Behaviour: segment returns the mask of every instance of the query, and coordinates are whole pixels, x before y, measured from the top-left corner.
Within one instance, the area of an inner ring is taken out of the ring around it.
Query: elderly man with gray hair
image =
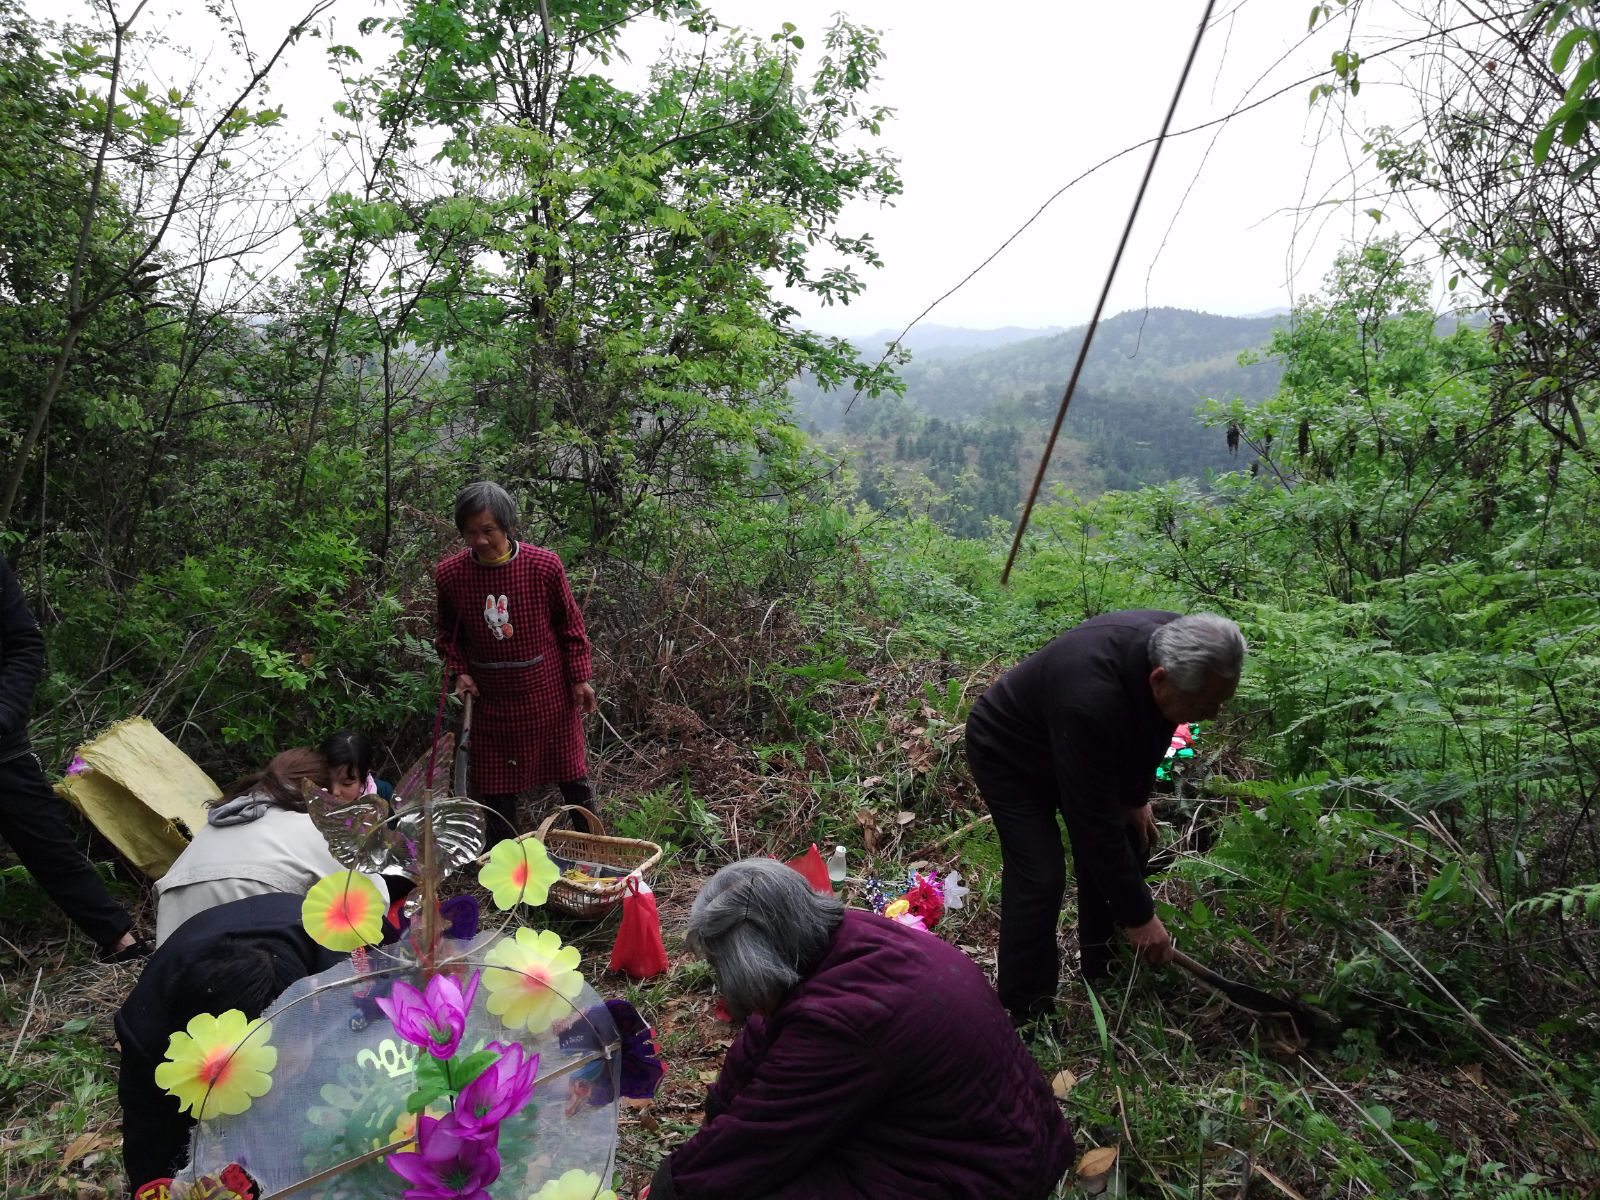
[[[732,1200],[900,1197],[1044,1200],[1074,1158],[1073,1139],[1055,1100],[980,969],[943,940],[818,894],[797,872],[773,859],[749,859],[724,867],[703,886],[691,910],[686,940],[710,964],[733,1016],[747,1019],[705,1101],[706,1120],[699,1132],[660,1164],[648,1192],[651,1200]]]
[[[1142,959],[1157,966],[1171,960],[1172,947],[1144,880],[1144,865],[1159,836],[1149,799],[1154,776],[1177,724],[1213,718],[1235,693],[1247,647],[1235,622],[1217,615],[1138,610],[1101,614],[1063,633],[997,680],[973,706],[965,729],[969,761],[1000,838],[1003,863],[997,985],[1001,1000],[1019,1024],[1053,1011],[1059,972],[1056,932],[1065,886],[1065,862],[1056,818],[1063,820],[1071,847],[1077,884],[1080,963],[1086,981],[1096,982],[1107,974],[1114,930],[1119,927]]]

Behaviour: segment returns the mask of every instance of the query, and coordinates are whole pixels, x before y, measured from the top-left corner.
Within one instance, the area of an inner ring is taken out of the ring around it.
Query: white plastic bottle
[[[835,847],[834,851],[828,862],[828,874],[830,881],[836,889],[846,878],[847,873],[846,860],[846,849],[842,845]]]

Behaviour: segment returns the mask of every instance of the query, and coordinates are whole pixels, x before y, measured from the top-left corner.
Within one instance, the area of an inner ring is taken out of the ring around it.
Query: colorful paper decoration
[[[910,872],[904,880],[887,884],[875,877],[865,880],[866,898],[873,911],[889,919],[916,929],[930,931],[938,924],[948,910],[961,908],[970,890],[961,885],[959,872],[951,870],[942,881],[937,876],[918,872]]]
[[[1193,744],[1198,738],[1201,729],[1198,723],[1178,725],[1171,738],[1169,746],[1165,754],[1165,761],[1157,767],[1155,774],[1157,780],[1166,781],[1176,777],[1196,755]]]

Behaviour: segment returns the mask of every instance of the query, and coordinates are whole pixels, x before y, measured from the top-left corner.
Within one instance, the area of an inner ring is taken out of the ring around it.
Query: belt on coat
[[[540,655],[528,660],[506,662],[502,661],[490,662],[482,662],[474,661],[470,663],[473,670],[505,670],[525,668],[537,665],[543,661],[546,655]]]

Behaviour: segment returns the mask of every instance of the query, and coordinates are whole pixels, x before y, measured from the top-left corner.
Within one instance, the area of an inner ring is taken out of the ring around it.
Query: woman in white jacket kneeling
[[[261,773],[238,786],[236,795],[211,807],[207,821],[156,886],[158,897],[156,944],[160,945],[191,916],[224,903],[266,893],[305,894],[319,879],[345,869],[334,857],[306,809],[301,784],[330,788],[330,770],[324,757],[313,749],[297,748],[278,753]],[[381,892],[386,889],[383,878],[373,877]]]

